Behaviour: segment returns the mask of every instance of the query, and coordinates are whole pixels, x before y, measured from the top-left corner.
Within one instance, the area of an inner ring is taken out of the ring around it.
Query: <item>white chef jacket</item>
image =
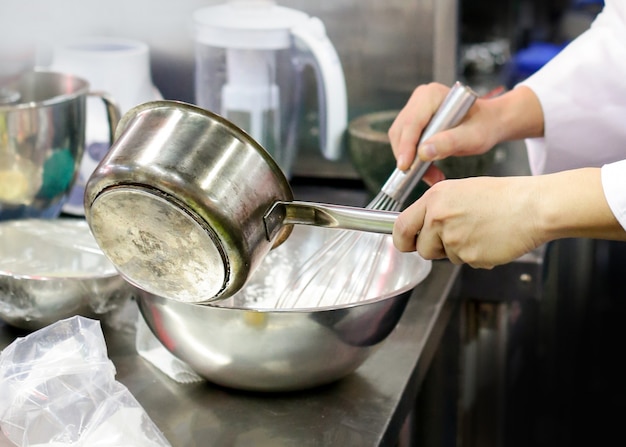
[[[590,28],[576,39],[540,70],[520,84],[532,89],[538,97],[544,114],[544,137],[526,140],[531,172],[538,174],[585,167],[602,167],[601,174],[604,193],[612,212],[626,230],[626,0],[606,0],[604,9],[593,22]]]

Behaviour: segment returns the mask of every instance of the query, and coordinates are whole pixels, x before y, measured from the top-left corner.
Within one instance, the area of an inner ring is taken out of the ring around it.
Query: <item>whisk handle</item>
[[[459,82],[456,82],[423,132],[417,146],[436,133],[456,126],[465,116],[470,108],[475,102],[477,95],[471,88]],[[416,158],[410,168],[405,171],[400,171],[397,167],[380,190],[400,204],[404,203],[412,191],[423,176],[431,163],[422,161]]]
[[[268,240],[271,240],[273,236],[281,225],[294,224],[309,225],[321,227],[361,231],[384,234],[392,234],[393,225],[399,213],[390,211],[376,210],[338,205],[334,205],[310,202],[294,201],[289,202],[283,201],[276,201],[264,218]]]

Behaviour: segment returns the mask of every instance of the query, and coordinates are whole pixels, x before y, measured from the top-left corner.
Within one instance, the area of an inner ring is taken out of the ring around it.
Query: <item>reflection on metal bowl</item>
[[[139,290],[138,301],[141,312],[149,327],[164,346],[176,356],[190,365],[198,374],[215,383],[232,388],[260,391],[284,391],[304,389],[333,382],[355,371],[380,345],[394,329],[404,310],[413,288],[427,276],[432,264],[413,253],[401,253],[393,248],[390,237],[388,241],[390,257],[376,272],[380,285],[376,296],[345,305],[286,309],[275,308],[275,301],[289,278],[302,262],[336,231],[297,225],[285,243],[271,252],[243,290],[231,298],[212,305],[200,305],[164,298]],[[315,303],[315,296],[308,303]]]
[[[76,219],[20,219],[0,222],[0,318],[12,326],[28,330],[35,330],[62,319],[76,315],[99,317],[115,309],[134,294],[134,289],[122,278],[100,250],[92,236],[85,221]]]

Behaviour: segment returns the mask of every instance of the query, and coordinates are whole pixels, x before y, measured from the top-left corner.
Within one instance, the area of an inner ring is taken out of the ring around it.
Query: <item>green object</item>
[[[368,190],[373,196],[377,194],[396,167],[396,162],[387,133],[399,110],[390,110],[366,114],[353,120],[349,125],[349,145],[348,149],[351,161],[355,169],[360,176]],[[457,157],[450,157],[435,162],[448,179],[462,178],[474,176],[485,175],[491,167],[495,153],[493,150],[481,155]],[[421,180],[410,195],[405,204],[405,208],[419,198],[429,187]]]
[[[367,114],[352,121],[349,125],[349,140],[348,151],[352,164],[373,198],[381,189],[384,184],[396,168],[396,162],[387,133],[399,110],[391,110]],[[410,195],[405,204],[407,206],[420,197],[429,187],[421,180]]]
[[[75,160],[70,150],[66,149],[54,150],[51,156],[44,162],[43,171],[43,181],[38,196],[48,199],[53,198],[68,191],[74,177],[75,171]]]
[[[491,150],[483,154],[466,156],[450,157],[434,162],[442,171],[448,179],[454,179],[485,175],[487,175],[493,164],[495,155],[495,150]]]

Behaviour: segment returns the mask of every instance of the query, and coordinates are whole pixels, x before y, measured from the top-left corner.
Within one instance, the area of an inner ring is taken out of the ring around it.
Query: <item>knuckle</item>
[[[406,239],[401,237],[396,237],[394,234],[393,241],[395,246],[399,251],[403,252],[407,252],[414,251],[414,247],[412,247],[407,243]]]
[[[403,215],[399,215],[394,225],[393,235],[403,242],[409,237],[409,229],[406,220]]]

